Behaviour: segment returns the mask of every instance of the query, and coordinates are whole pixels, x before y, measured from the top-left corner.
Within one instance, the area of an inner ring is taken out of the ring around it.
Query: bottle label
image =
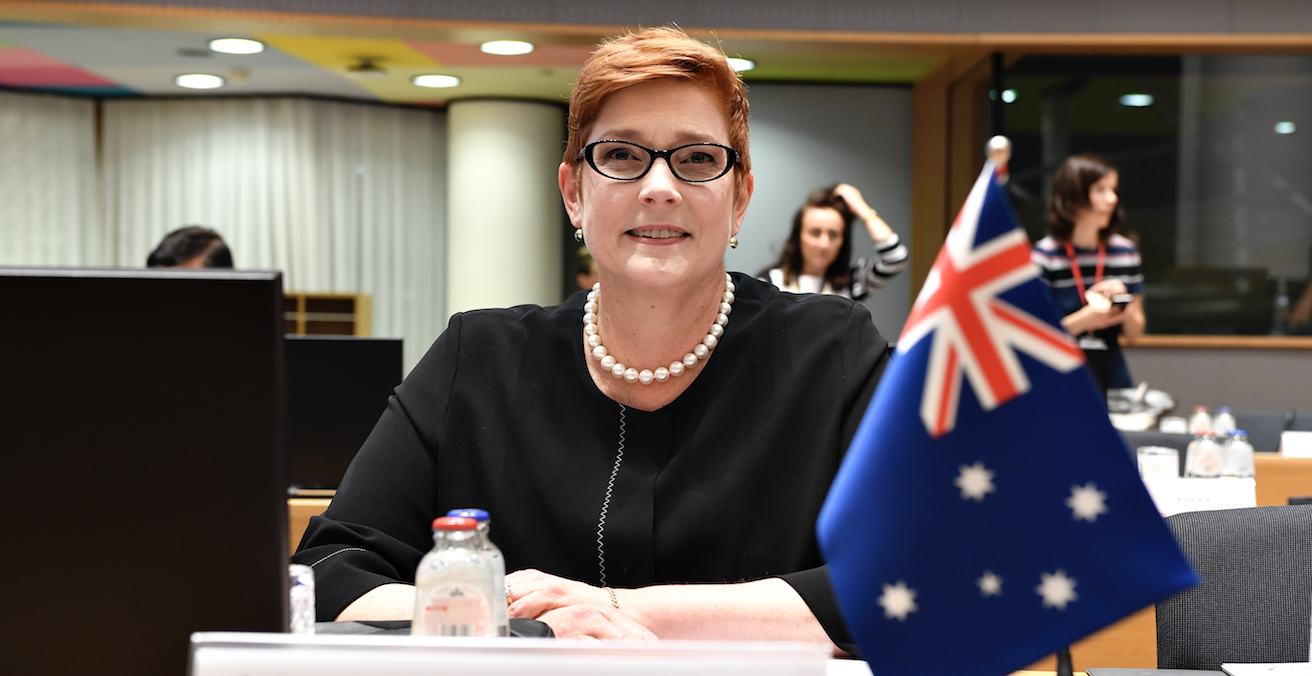
[[[466,584],[455,583],[436,587],[430,592],[422,610],[423,633],[427,635],[446,636],[483,637],[490,635],[490,607],[487,600],[477,587]]]

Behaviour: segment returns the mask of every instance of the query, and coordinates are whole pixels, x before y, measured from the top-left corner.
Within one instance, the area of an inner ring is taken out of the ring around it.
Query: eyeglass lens
[[[730,167],[730,150],[723,146],[712,144],[691,144],[668,151],[667,161],[673,174],[684,181],[697,182],[712,180],[726,174]],[[621,180],[631,180],[643,176],[653,163],[656,156],[646,148],[622,141],[603,141],[590,145],[590,163],[600,173],[608,177]]]

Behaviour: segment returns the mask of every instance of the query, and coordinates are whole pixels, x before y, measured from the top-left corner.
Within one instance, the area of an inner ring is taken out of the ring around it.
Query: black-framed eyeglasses
[[[708,182],[722,177],[734,167],[738,160],[738,155],[733,149],[719,144],[707,143],[690,144],[667,150],[655,150],[630,142],[615,140],[602,140],[587,144],[579,153],[597,173],[612,179],[627,181],[640,179],[648,173],[657,158],[664,158],[673,175],[683,181],[691,183]]]

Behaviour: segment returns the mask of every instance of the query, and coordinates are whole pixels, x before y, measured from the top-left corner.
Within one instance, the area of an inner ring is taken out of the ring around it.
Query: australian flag
[[[1084,355],[1062,328],[998,178],[1006,170],[990,161],[974,185],[907,320],[895,354],[857,432],[820,515],[817,532],[842,611],[875,676],[922,674],[1005,675],[1198,581],[1155,508],[1084,366]]]

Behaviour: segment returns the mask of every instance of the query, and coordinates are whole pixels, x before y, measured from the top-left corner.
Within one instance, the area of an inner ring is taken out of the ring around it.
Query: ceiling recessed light
[[[253,54],[262,52],[266,46],[261,42],[253,39],[237,38],[220,38],[209,41],[209,47],[212,51],[229,54]]]
[[[735,57],[727,57],[727,61],[732,69],[737,72],[743,72],[753,70],[756,66],[754,61],[747,59]]]
[[[1290,121],[1282,121],[1275,124],[1274,129],[1275,133],[1280,134],[1292,134],[1296,132],[1296,126],[1294,122]]]
[[[1018,95],[1016,89],[1007,89],[1002,92],[1001,97],[1002,101],[1008,104],[1012,103],[1016,101]]]
[[[219,88],[224,86],[225,82],[224,78],[220,76],[209,74],[193,73],[191,74],[184,74],[176,76],[174,81],[177,86],[185,88],[202,90]]]
[[[480,50],[485,53],[497,55],[521,55],[531,53],[535,48],[533,44],[527,42],[514,40],[498,40],[481,43]]]
[[[1154,98],[1151,94],[1134,93],[1122,95],[1119,99],[1119,104],[1126,107],[1141,108],[1153,106]]]
[[[460,78],[448,75],[429,74],[416,76],[412,79],[412,83],[417,86],[429,88],[448,88],[460,85]]]

